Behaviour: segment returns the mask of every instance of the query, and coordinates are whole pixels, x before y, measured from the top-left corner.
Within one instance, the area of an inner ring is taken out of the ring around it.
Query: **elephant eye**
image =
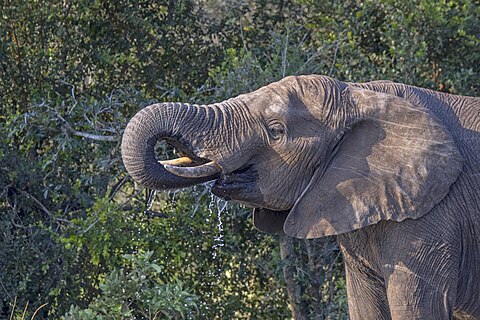
[[[269,123],[268,127],[271,137],[276,140],[279,139],[284,136],[286,132],[285,128],[283,124],[279,122],[272,122],[270,123]]]

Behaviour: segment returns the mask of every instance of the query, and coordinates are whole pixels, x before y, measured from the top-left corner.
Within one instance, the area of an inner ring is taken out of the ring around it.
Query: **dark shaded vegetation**
[[[457,94],[479,95],[480,51],[480,9],[478,1],[379,1],[263,1],[242,2],[226,0],[198,1],[52,1],[36,2],[19,0],[0,3],[0,237],[0,318],[39,318],[96,319],[158,319],[162,318],[239,319],[284,319],[294,315],[299,319],[347,319],[342,259],[332,238],[300,241],[262,234],[252,228],[249,209],[224,203],[210,196],[207,185],[178,192],[156,194],[149,215],[145,215],[145,191],[127,176],[120,158],[120,137],[128,119],[144,106],[159,101],[213,102],[252,90],[287,75],[318,73],[349,81],[388,79]],[[158,151],[165,158],[171,151],[161,144]]]

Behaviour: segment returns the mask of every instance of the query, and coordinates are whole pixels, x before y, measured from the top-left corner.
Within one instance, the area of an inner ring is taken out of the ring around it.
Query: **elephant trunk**
[[[199,140],[192,137],[194,120],[199,114],[205,112],[205,107],[194,106],[186,104],[174,103],[164,103],[149,106],[141,110],[131,119],[126,128],[122,140],[122,156],[126,169],[135,181],[149,188],[157,190],[178,189],[202,183],[217,178],[221,170],[219,166],[204,159],[198,158],[193,152],[193,140]],[[189,156],[177,160],[157,161],[155,154],[155,146],[158,140],[165,140],[170,144],[178,148]],[[187,171],[186,175],[183,171]]]

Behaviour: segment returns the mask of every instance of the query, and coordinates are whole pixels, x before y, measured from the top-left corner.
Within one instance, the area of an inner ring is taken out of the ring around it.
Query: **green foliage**
[[[241,208],[232,208],[222,221],[230,228],[223,234],[218,229],[217,204],[209,197],[208,188],[200,186],[191,191],[166,194],[158,194],[151,210],[155,211],[155,217],[145,215],[143,193],[126,175],[119,157],[118,128],[125,127],[125,119],[122,113],[133,105],[141,106],[152,102],[130,92],[118,91],[102,101],[68,99],[59,105],[49,102],[34,104],[28,113],[12,117],[1,127],[4,158],[0,179],[4,190],[1,195],[2,225],[1,258],[2,270],[10,271],[1,275],[2,289],[0,298],[6,313],[14,297],[18,297],[17,305],[24,307],[29,302],[27,314],[32,314],[41,303],[48,302],[48,307],[41,310],[41,315],[54,318],[68,311],[71,305],[85,311],[95,297],[102,293],[100,285],[108,273],[128,267],[121,255],[154,249],[164,279],[179,279],[199,297],[198,307],[201,317],[247,315],[263,317],[267,314],[283,316],[288,310],[283,301],[282,288],[278,286],[279,275],[263,271],[279,264],[271,261],[270,248],[276,246],[273,238],[257,233],[246,218],[251,213]],[[272,305],[280,306],[272,312]]]
[[[127,271],[123,269],[114,269],[99,286],[101,291],[100,296],[90,303],[89,307],[82,310],[77,307],[72,306],[70,310],[65,316],[64,320],[95,319],[124,319],[129,318],[156,319],[168,318],[183,319],[193,317],[198,310],[195,296],[184,290],[182,282],[174,279],[169,279],[171,283],[164,283],[161,278],[162,274],[162,268],[151,260],[153,252],[149,251],[142,254],[122,256],[131,263],[131,270]]]
[[[22,0],[3,3],[0,20],[0,215],[0,318],[30,318],[36,312],[36,319],[65,317],[90,319],[151,318],[159,311],[157,318],[242,319],[284,319],[290,316],[285,285],[295,285],[295,302],[306,317],[322,319],[347,319],[342,259],[332,239],[294,242],[291,258],[282,260],[277,238],[257,232],[250,222],[250,210],[239,206],[224,206],[223,202],[209,195],[208,185],[177,192],[157,194],[149,215],[145,214],[146,201],[143,189],[132,182],[124,170],[120,155],[120,138],[127,121],[138,109],[157,101],[213,102],[256,89],[265,84],[293,74],[321,73],[349,81],[388,79],[455,93],[479,95],[480,6],[473,0],[449,1],[418,0],[406,1],[375,0],[361,1],[269,1],[193,0],[148,2],[135,0],[107,3],[96,1],[31,2]],[[293,282],[287,284],[281,269],[286,266],[293,268]],[[168,158],[172,152],[164,145],[158,145],[158,156]]]
[[[362,81],[386,79],[458,94],[479,95],[480,87],[478,82],[480,55],[477,49],[480,45],[480,27],[477,22],[480,17],[480,7],[477,2],[469,0],[455,1],[414,0],[410,1],[371,1],[333,1],[328,4],[320,3],[311,4],[315,9],[308,27],[314,35],[312,45],[320,46],[333,41],[342,40],[342,44],[339,48],[336,62],[334,76],[351,81]]]
[[[0,93],[5,101],[23,111],[31,97],[54,99],[62,99],[70,90],[69,86],[73,85],[83,94],[101,96],[118,87],[134,87],[151,93],[159,86],[169,87],[175,85],[182,89],[198,86],[205,80],[209,66],[216,63],[221,55],[221,44],[228,39],[216,35],[221,26],[212,22],[200,3],[193,0],[149,2],[135,0],[110,2],[90,1],[50,1],[39,3],[21,0],[3,3],[0,18],[0,54],[1,60]],[[188,58],[189,64],[183,63]]]

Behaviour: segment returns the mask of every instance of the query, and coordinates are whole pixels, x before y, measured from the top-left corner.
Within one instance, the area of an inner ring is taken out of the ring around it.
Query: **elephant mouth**
[[[262,196],[258,189],[256,182],[258,178],[257,170],[253,164],[247,164],[236,170],[229,173],[223,174],[216,180],[211,190],[213,194],[226,200],[234,200],[251,204],[261,201]]]
[[[258,174],[255,165],[251,163],[246,164],[232,171],[230,171],[215,161],[197,156],[188,145],[187,143],[182,143],[178,141],[165,141],[170,145],[175,148],[178,158],[170,160],[158,161],[163,165],[166,170],[175,175],[186,178],[205,178],[215,181],[211,189],[212,193],[226,200],[233,200],[241,202],[245,204],[260,203],[262,199],[261,195],[256,184],[258,178]]]
[[[179,157],[175,159],[160,161],[166,170],[175,175],[186,178],[206,178],[209,180],[215,180],[211,190],[213,194],[228,201],[233,200],[248,206],[258,206],[263,203],[263,197],[257,185],[258,175],[255,164],[246,164],[235,170],[229,172],[223,169],[221,165],[214,161],[196,156],[189,148],[181,147],[175,145]]]
[[[214,161],[196,156],[188,147],[175,141],[167,141],[168,144],[174,147],[177,151],[178,158],[169,160],[163,160],[159,161],[167,171],[177,176],[181,177],[194,179],[199,178],[211,178],[210,180],[216,179],[222,171],[222,167]]]

